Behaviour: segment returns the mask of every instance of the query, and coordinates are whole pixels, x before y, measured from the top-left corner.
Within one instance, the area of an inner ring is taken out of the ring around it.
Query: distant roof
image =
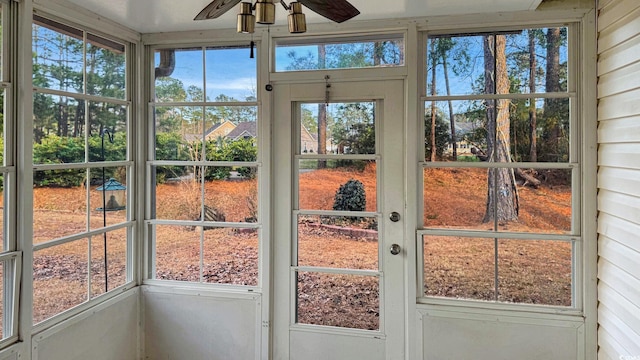
[[[236,139],[247,136],[256,137],[256,121],[250,121],[248,122],[242,122],[238,123],[234,129],[226,136],[232,139]]]
[[[475,122],[456,122],[455,125],[456,129],[456,133],[460,134],[461,135],[467,134],[474,131],[476,129],[480,127],[481,125]]]

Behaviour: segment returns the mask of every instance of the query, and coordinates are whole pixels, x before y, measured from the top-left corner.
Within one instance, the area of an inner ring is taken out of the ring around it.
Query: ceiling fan
[[[279,0],[280,4],[290,12],[288,16],[289,31],[293,33],[301,33],[306,31],[306,22],[304,14],[302,12],[302,5],[324,17],[338,23],[343,22],[357,16],[360,12],[346,0],[300,0],[292,2],[288,5],[283,0]],[[275,7],[274,0],[256,0],[255,4],[248,2],[242,2],[238,16],[237,28],[238,32],[247,33],[253,33],[255,23],[264,24],[273,24],[275,21]],[[243,0],[212,0],[193,20],[200,20],[213,19],[220,16],[242,1]]]

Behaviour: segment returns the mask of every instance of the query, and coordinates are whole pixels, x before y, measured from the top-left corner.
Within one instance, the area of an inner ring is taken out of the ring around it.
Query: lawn
[[[424,290],[426,295],[469,299],[571,306],[571,243],[555,241],[499,239],[425,236],[421,245],[424,249]],[[243,285],[258,285],[258,233],[254,230],[227,228],[206,229],[164,225],[156,227],[156,277],[160,279]],[[34,323],[104,293],[104,237],[98,236],[38,251],[34,256]],[[380,284],[377,277],[300,272],[298,276],[298,322],[303,323],[377,329],[379,314],[378,296]],[[328,221],[313,216],[299,218],[298,241],[298,260],[300,265],[374,270],[378,268],[378,246],[375,223],[368,221]],[[493,225],[482,223],[486,198],[486,169],[447,169],[425,170],[424,225],[443,228],[472,229],[490,229]],[[38,243],[63,236],[102,226],[102,212],[94,210],[101,205],[100,192],[89,190],[90,212],[86,212],[86,188],[34,188],[34,242]],[[500,230],[563,234],[569,231],[571,224],[571,190],[560,181],[547,181],[537,188],[519,186],[520,218],[518,222],[499,224]],[[363,182],[367,196],[366,211],[375,211],[376,168],[370,165],[362,171],[327,169],[305,172],[300,175],[300,208],[331,210],[335,192],[341,184],[352,178]],[[255,180],[240,181],[209,181],[204,188],[205,201],[231,222],[248,222],[255,215],[257,187]],[[200,216],[199,187],[188,183],[170,183],[157,186],[157,218],[193,220]],[[110,289],[125,283],[126,230],[108,233],[108,284]],[[107,224],[113,224],[124,220],[124,211],[107,212]],[[497,300],[495,264],[496,253],[498,259]],[[340,230],[357,227],[360,232]]]

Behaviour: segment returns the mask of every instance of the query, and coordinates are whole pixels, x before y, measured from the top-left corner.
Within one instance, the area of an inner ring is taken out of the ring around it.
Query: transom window
[[[572,307],[579,303],[576,259],[580,259],[579,192],[580,179],[573,72],[570,44],[570,27],[541,27],[494,33],[429,36],[425,47],[426,61],[423,99],[424,135],[423,190],[422,229],[418,231],[418,240],[422,250],[422,296],[437,297]]]
[[[310,39],[298,39],[278,40],[275,47],[275,68],[276,72],[315,70],[359,68],[404,66],[404,37],[400,34],[388,34],[357,37],[342,40],[334,38],[327,40],[314,38]]]
[[[155,136],[148,169],[151,198],[148,220],[148,228],[153,260],[147,276],[151,279],[214,284],[258,286],[259,242],[262,220],[258,211],[258,195],[260,172],[258,148],[259,139],[256,59],[249,57],[250,49],[246,46],[159,49],[155,51],[155,80],[151,105]]]

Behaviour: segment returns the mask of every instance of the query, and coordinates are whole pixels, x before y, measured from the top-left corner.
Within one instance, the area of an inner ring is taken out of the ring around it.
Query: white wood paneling
[[[599,359],[613,359],[636,358],[640,356],[640,249],[640,151],[640,61],[640,5],[637,0],[608,0],[599,2],[598,36],[598,101],[598,139],[599,145],[598,162],[599,166],[598,179],[598,224],[599,242],[598,284]]]
[[[68,320],[33,336],[32,349],[32,360],[113,360],[134,359],[138,358],[139,332],[139,289],[133,289],[120,296],[114,298]]]
[[[299,345],[292,349],[289,359],[319,360],[341,360],[364,359],[371,359],[384,358],[385,354],[385,342],[383,339],[371,337],[347,337],[336,334],[325,333],[306,331],[292,330],[290,334],[291,342]]]
[[[229,360],[247,360],[259,358],[261,321],[260,308],[260,295],[248,293],[227,293],[201,289],[180,289],[145,285],[142,292],[143,324],[145,355],[147,359]]]
[[[421,310],[421,330],[424,341],[422,345],[422,358],[426,360],[438,359],[505,359],[516,358],[520,360],[539,359],[551,360],[582,359],[585,355],[579,351],[583,346],[582,342],[584,325],[580,319],[572,321],[501,315],[490,315],[482,313],[468,313],[433,310]]]

